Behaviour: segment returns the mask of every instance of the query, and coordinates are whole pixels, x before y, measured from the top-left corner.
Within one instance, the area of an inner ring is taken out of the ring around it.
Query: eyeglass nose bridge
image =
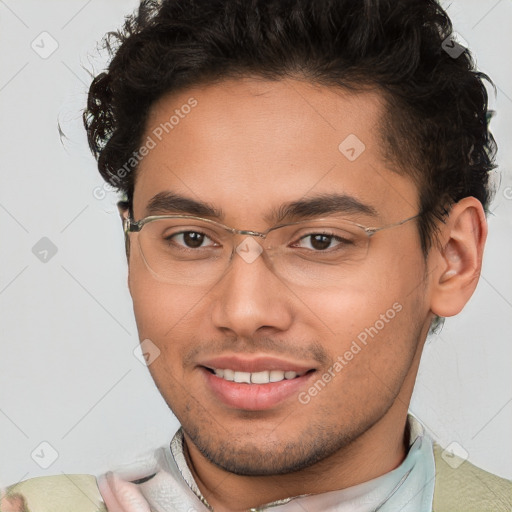
[[[231,228],[229,231],[231,235],[231,253],[229,257],[228,265],[232,264],[233,257],[237,254],[247,263],[251,263],[261,255],[266,255],[265,260],[267,260],[269,248],[264,245],[265,244],[256,242],[257,246],[247,246],[246,237],[253,237],[261,240],[265,240],[269,232],[260,232],[252,230],[246,230]],[[245,237],[240,241],[236,243],[235,238],[237,235]]]
[[[231,232],[233,235],[237,234],[241,235],[252,236],[261,238],[265,239],[267,237],[268,233],[269,232],[261,232],[250,230],[241,230],[233,228],[232,228]]]
[[[233,228],[229,228],[228,230],[231,235],[231,252],[229,257],[228,266],[231,265],[236,254],[238,254],[245,263],[253,263],[260,256],[262,256],[268,268],[275,273],[273,258],[275,247],[269,245],[264,243],[259,243],[255,242],[252,246],[247,244],[247,238],[245,238],[239,242],[235,242],[235,236],[240,235],[246,237],[254,237],[266,241],[269,234],[273,232],[275,228],[271,228],[266,231],[262,232],[251,230],[245,230]]]

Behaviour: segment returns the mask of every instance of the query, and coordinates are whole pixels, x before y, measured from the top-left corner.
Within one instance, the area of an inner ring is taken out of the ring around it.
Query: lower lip
[[[301,376],[293,379],[264,384],[256,384],[238,383],[226,380],[215,375],[205,368],[201,368],[202,372],[206,379],[207,384],[220,401],[229,406],[238,409],[252,411],[265,410],[276,406],[285,400],[293,396],[297,396],[315,372],[310,372]]]

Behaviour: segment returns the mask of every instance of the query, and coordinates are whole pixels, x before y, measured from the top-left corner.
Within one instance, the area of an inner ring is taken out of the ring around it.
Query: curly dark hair
[[[109,67],[92,81],[83,117],[90,147],[98,162],[99,171],[105,180],[124,194],[125,204],[133,215],[132,202],[136,176],[137,159],[133,157],[143,141],[149,109],[161,96],[202,83],[218,83],[225,79],[253,76],[271,80],[294,78],[316,84],[354,90],[371,89],[382,92],[387,109],[381,123],[381,137],[385,156],[400,173],[410,175],[419,188],[421,215],[419,226],[423,251],[427,255],[436,231],[437,219],[443,220],[452,204],[467,196],[475,196],[487,211],[490,198],[489,173],[494,167],[496,145],[488,127],[488,99],[484,81],[492,83],[486,75],[477,71],[469,50],[461,48],[458,56],[446,51],[451,46],[452,25],[446,13],[435,0],[143,0],[135,13],[127,18],[121,31],[107,33],[104,43],[111,57]]]

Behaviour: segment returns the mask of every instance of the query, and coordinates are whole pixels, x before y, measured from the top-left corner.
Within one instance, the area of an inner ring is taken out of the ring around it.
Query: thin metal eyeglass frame
[[[230,227],[213,220],[195,216],[185,215],[158,215],[154,216],[149,216],[134,222],[130,217],[126,217],[123,222],[125,235],[135,232],[140,232],[145,225],[151,222],[162,219],[186,219],[202,221],[222,228],[232,234],[246,235],[259,237],[265,239],[270,232],[284,227],[307,223],[313,221],[317,222],[322,221],[332,222],[333,218],[323,218],[304,220],[283,224],[278,224],[262,232],[250,230],[242,230]],[[415,215],[394,223],[379,227],[368,227],[349,220],[342,221],[362,229],[366,234],[370,238],[378,232],[391,228],[400,226],[416,218],[420,217],[423,213],[421,212]]]

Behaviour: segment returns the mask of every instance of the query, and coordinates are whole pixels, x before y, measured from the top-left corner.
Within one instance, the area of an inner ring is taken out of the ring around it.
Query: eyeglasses
[[[135,221],[129,217],[124,219],[124,229],[126,237],[131,233],[136,234],[138,246],[144,262],[150,272],[159,280],[177,285],[206,286],[212,285],[224,275],[236,253],[249,265],[263,255],[268,266],[280,277],[292,284],[308,286],[320,286],[331,285],[346,276],[354,265],[366,258],[371,238],[378,232],[400,226],[420,216],[421,213],[401,221],[380,227],[366,227],[346,219],[333,217],[320,219],[307,220],[274,226],[263,232],[236,229],[212,220],[188,215],[171,215],[151,216]],[[235,242],[235,237],[245,235],[244,239]]]

